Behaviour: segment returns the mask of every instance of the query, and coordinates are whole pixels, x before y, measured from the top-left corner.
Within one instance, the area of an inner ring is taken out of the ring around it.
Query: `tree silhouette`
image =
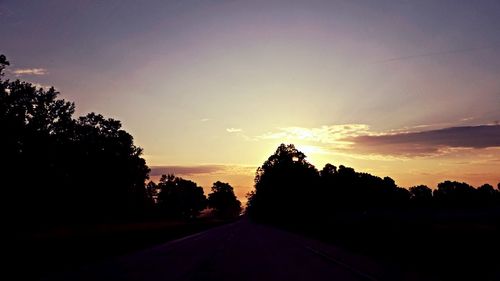
[[[320,176],[324,178],[332,177],[336,175],[337,171],[337,167],[329,163],[328,162],[320,172]]]
[[[445,207],[458,207],[462,208],[477,205],[478,201],[477,194],[477,190],[468,184],[463,182],[451,181],[445,181],[438,184],[438,188],[433,192],[433,196],[440,206]]]
[[[7,59],[5,55],[1,54],[0,55],[0,77],[4,76],[4,73],[3,72],[6,66],[10,65],[10,63]]]
[[[306,156],[291,145],[281,144],[273,155],[258,168],[255,179],[255,189],[248,194],[247,212],[256,219],[285,223],[290,222],[298,223],[306,221],[320,223],[343,213],[359,214],[400,212],[412,207],[424,208],[434,211],[434,206],[441,209],[456,208],[484,208],[500,205],[500,192],[496,190],[490,185],[486,184],[476,189],[466,183],[462,183],[454,181],[446,181],[439,184],[437,189],[433,191],[428,187],[423,185],[413,187],[408,190],[397,186],[394,180],[389,177],[382,178],[366,173],[357,172],[352,168],[341,165],[337,167],[331,164],[326,164],[322,170],[318,173],[314,166],[305,161]]]
[[[410,198],[416,205],[423,206],[427,206],[431,203],[433,198],[432,191],[430,188],[424,185],[419,185],[410,188]]]
[[[241,203],[236,197],[234,193],[233,187],[227,183],[218,181],[213,184],[212,188],[212,192],[208,196],[208,207],[213,208],[217,216],[224,218],[235,218],[240,214],[241,210]]]
[[[147,193],[149,198],[151,198],[154,203],[157,203],[158,201],[158,195],[160,191],[158,186],[155,182],[151,181],[149,181],[146,186]]]
[[[203,189],[196,184],[195,182],[171,175],[162,175],[158,187],[160,190],[158,197],[158,205],[161,215],[169,218],[184,219],[195,219],[206,206],[206,198]]]
[[[319,174],[315,167],[305,160],[306,156],[292,145],[281,144],[262,166],[257,169],[255,180],[255,192],[251,194],[248,199],[248,213],[257,218],[269,220],[286,220],[284,221],[306,219],[314,209],[313,198],[318,195],[316,191],[319,178]]]
[[[142,150],[134,145],[132,136],[121,129],[120,121],[112,119],[106,119],[100,114],[91,113],[76,120],[75,136],[77,140],[76,147],[78,154],[78,178],[81,178],[78,187],[93,191],[88,194],[92,196],[99,194],[96,204],[108,213],[125,212],[130,205],[135,212],[142,205],[141,201],[148,198],[144,183],[148,177],[149,169],[146,165],[144,159],[140,157]],[[86,178],[85,175],[93,175]]]
[[[152,204],[143,185],[150,171],[141,157],[142,150],[134,145],[132,136],[123,130],[119,121],[105,118],[101,115],[93,113],[74,119],[75,104],[58,98],[59,93],[53,88],[46,90],[18,80],[14,81],[0,79],[0,152],[2,159],[0,174],[0,183],[2,187],[2,208],[6,209],[9,221],[23,221],[43,223],[49,221],[87,220],[123,218],[143,215]],[[3,54],[0,58],[0,78],[4,76],[3,70],[9,64]]]
[[[499,191],[494,189],[492,185],[488,184],[484,184],[477,188],[477,193],[478,199],[481,205],[486,206],[491,206],[498,202],[500,192]]]

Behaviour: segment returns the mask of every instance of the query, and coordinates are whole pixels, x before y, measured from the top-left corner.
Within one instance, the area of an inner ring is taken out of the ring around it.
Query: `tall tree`
[[[92,113],[78,119],[73,118],[75,108],[74,104],[59,98],[59,93],[53,88],[46,90],[38,88],[27,82],[3,80],[5,66],[9,64],[3,54],[0,58],[0,146],[2,161],[0,169],[0,184],[2,188],[2,208],[5,208],[11,221],[37,221],[41,223],[48,221],[64,221],[80,219],[118,218],[135,216],[145,211],[150,201],[145,190],[144,183],[148,176],[149,170],[141,155],[142,149],[134,145],[132,136],[123,130],[119,121],[105,118],[101,115]]]
[[[306,156],[292,145],[281,144],[262,166],[257,169],[255,180],[255,192],[250,195],[248,203],[248,210],[250,215],[262,219],[288,221],[306,219],[313,211],[316,207],[313,200],[318,196],[317,189],[317,183],[319,178],[319,174],[315,167],[305,160]]]

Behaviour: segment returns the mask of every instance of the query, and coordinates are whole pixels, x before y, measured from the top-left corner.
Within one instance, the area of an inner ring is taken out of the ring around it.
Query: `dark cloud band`
[[[367,135],[350,138],[349,141],[353,142],[356,150],[387,154],[426,154],[436,152],[443,148],[477,148],[500,147],[500,125],[482,125],[476,126],[453,127],[427,131],[380,135],[373,136]]]
[[[152,176],[159,176],[165,174],[193,175],[200,174],[207,174],[219,172],[226,170],[226,166],[222,165],[195,165],[193,166],[152,166],[150,174]]]

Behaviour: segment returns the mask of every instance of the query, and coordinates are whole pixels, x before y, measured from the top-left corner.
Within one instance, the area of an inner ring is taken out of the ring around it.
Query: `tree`
[[[477,188],[478,199],[481,206],[491,206],[495,204],[499,198],[500,191],[496,190],[495,190],[493,186],[489,184],[484,184]]]
[[[159,191],[160,191],[158,186],[155,182],[151,181],[149,181],[146,186],[146,188],[149,198],[151,198],[155,204],[156,203],[158,202],[158,197]]]
[[[195,182],[171,175],[162,175],[158,187],[160,190],[158,197],[158,206],[162,215],[169,218],[182,219],[195,219],[206,206],[206,198],[202,187],[198,186]]]
[[[439,204],[443,207],[470,207],[477,204],[477,190],[468,184],[464,182],[450,181],[445,181],[438,184],[438,188],[433,192],[433,196]]]
[[[479,187],[478,188],[477,190],[482,193],[488,196],[493,196],[494,193],[495,195],[495,191],[492,185],[488,184],[484,184]]]
[[[224,218],[234,218],[240,215],[241,209],[241,203],[236,197],[234,193],[233,187],[227,183],[218,181],[213,184],[211,191],[213,192],[208,195],[208,207],[213,208],[217,216]]]
[[[27,82],[3,80],[3,70],[9,64],[4,55],[0,55],[0,62],[0,152],[2,159],[0,174],[0,183],[2,187],[2,208],[5,208],[11,220],[43,223],[49,221],[87,220],[121,218],[142,215],[152,203],[145,190],[144,182],[148,177],[149,169],[141,156],[142,149],[134,145],[132,136],[121,129],[121,121],[105,118],[99,114],[91,113],[84,117],[74,118],[75,104],[59,98],[59,93],[53,88],[46,90],[38,88]]]
[[[410,193],[410,199],[418,205],[423,206],[429,205],[432,200],[432,190],[428,187],[424,185],[419,185],[417,186],[412,187],[409,189]]]
[[[315,207],[314,200],[318,194],[317,190],[319,177],[319,174],[315,167],[305,160],[306,156],[301,152],[295,148],[293,144],[287,145],[281,144],[262,166],[257,169],[255,180],[255,192],[250,195],[247,207],[250,215],[256,218],[283,221],[303,220],[310,216],[314,211]]]
[[[0,180],[3,187],[2,206],[12,215],[7,218],[14,221],[31,217],[35,220],[51,217],[55,217],[57,210],[68,205],[61,197],[65,194],[65,184],[67,179],[65,171],[71,166],[60,159],[68,155],[66,150],[71,142],[71,135],[67,133],[75,126],[72,117],[74,110],[73,104],[57,98],[58,94],[53,87],[46,91],[42,89],[37,89],[28,82],[1,80],[0,85],[0,131],[2,136],[0,140],[0,153],[2,157],[2,165],[0,171]],[[0,65],[3,71],[6,59],[2,56]]]
[[[3,69],[4,71],[5,67],[10,65],[10,63],[7,59],[5,55],[1,54],[0,55],[0,77],[4,76]]]
[[[329,163],[328,162],[320,172],[320,176],[324,178],[328,177],[332,177],[333,176],[337,173],[337,167]]]
[[[76,141],[73,155],[77,154],[78,164],[77,177],[81,179],[78,186],[89,190],[91,196],[100,195],[93,200],[99,208],[110,214],[128,212],[129,206],[134,211],[138,211],[149,199],[145,187],[145,182],[148,177],[149,169],[141,156],[143,150],[133,144],[133,137],[121,128],[121,122],[110,118],[106,119],[100,114],[91,113],[83,117],[79,117],[76,123],[74,136]]]

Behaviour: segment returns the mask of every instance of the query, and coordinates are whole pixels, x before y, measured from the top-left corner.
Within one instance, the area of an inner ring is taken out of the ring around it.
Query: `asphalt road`
[[[88,266],[77,271],[63,274],[49,280],[202,280],[206,281],[217,280],[360,280],[395,280],[412,279],[369,259],[352,254],[332,246],[271,227],[253,223],[245,219],[219,227],[174,241],[137,253],[96,265]]]

